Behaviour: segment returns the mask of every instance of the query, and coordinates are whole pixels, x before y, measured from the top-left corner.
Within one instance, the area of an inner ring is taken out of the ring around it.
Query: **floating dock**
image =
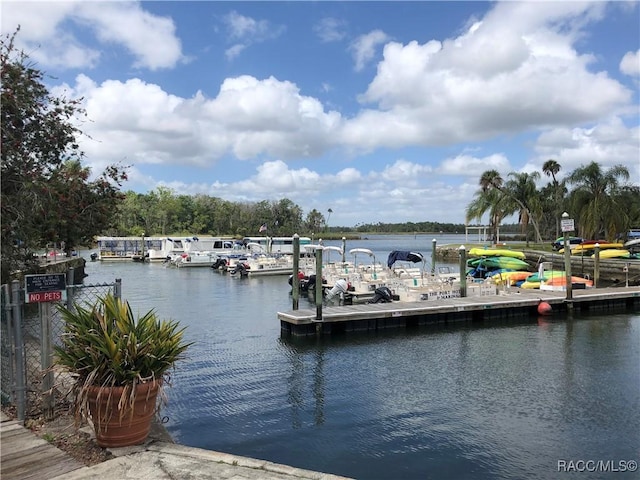
[[[399,302],[335,306],[324,306],[313,309],[301,309],[277,313],[281,326],[281,333],[286,336],[302,336],[364,331],[371,331],[395,328],[411,328],[434,324],[487,322],[539,317],[538,306],[541,301],[551,305],[553,314],[573,312],[604,312],[615,313],[629,311],[640,311],[640,287],[618,287],[614,288],[597,288],[572,291],[572,299],[568,300],[564,291],[546,291],[512,288],[507,292],[502,292],[498,295],[455,298],[417,302]]]

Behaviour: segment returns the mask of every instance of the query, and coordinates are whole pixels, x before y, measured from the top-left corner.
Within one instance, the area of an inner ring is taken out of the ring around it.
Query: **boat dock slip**
[[[429,300],[418,302],[399,302],[322,307],[322,319],[316,319],[317,313],[316,309],[302,309],[283,312],[278,312],[282,333],[286,335],[299,336],[388,329],[389,328],[408,328],[434,324],[465,322],[496,321],[539,316],[537,309],[540,300],[549,303],[554,313],[568,312],[569,304],[575,312],[618,312],[632,310],[640,311],[640,287],[621,287],[617,288],[588,289],[573,291],[573,300],[567,301],[565,291],[546,291],[511,288],[510,292],[497,295]]]

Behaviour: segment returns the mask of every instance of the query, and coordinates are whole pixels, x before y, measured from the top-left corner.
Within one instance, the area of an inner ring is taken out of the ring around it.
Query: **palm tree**
[[[500,192],[504,198],[500,201],[502,213],[506,216],[519,211],[520,221],[526,226],[530,220],[534,228],[537,242],[541,243],[542,241],[536,219],[532,214],[533,206],[537,204],[537,191],[535,188],[535,175],[523,173],[521,174],[508,174],[511,176],[517,176],[515,180],[510,181],[505,184],[504,180],[496,170],[490,170],[484,172],[481,176],[479,183],[483,192],[494,189]]]
[[[541,243],[542,241],[538,226],[537,217],[539,216],[540,208],[539,194],[536,186],[536,182],[540,176],[539,172],[534,172],[530,174],[525,172],[519,173],[511,172],[509,174],[510,180],[505,183],[504,188],[512,199],[518,206],[519,221],[522,227],[522,231],[526,234],[526,230],[529,223],[533,225],[536,236],[536,242]],[[528,235],[526,238],[528,243]]]
[[[625,206],[619,200],[620,180],[628,180],[630,176],[628,169],[621,165],[616,165],[604,172],[598,163],[593,162],[588,165],[577,169],[568,177],[568,182],[577,186],[571,193],[571,205],[579,223],[582,236],[589,238],[601,235],[605,236],[607,240],[612,240],[621,232],[626,230],[629,225],[629,219]]]
[[[333,211],[330,207],[328,210],[328,214],[326,222],[326,227],[328,232],[329,225],[329,221],[330,217],[333,212]]]
[[[559,184],[557,180],[556,176],[561,169],[560,164],[556,161],[552,159],[548,159],[543,165],[542,170],[545,175],[552,177],[552,181],[554,194],[554,202],[555,234],[555,238],[559,238],[560,226],[560,214],[561,206],[559,200]]]
[[[489,222],[492,238],[497,239],[497,228],[504,218],[506,216],[502,207],[504,196],[498,190],[492,189],[479,189],[475,195],[476,199],[467,206],[466,215],[466,223],[469,224],[472,220],[476,219],[480,222],[482,217],[485,213],[489,212]]]

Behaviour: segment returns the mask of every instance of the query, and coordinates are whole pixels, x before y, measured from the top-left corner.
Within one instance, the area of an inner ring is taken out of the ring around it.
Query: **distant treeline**
[[[178,195],[168,188],[161,187],[146,194],[141,194],[130,191],[126,192],[124,200],[119,204],[113,227],[102,233],[106,235],[123,236],[192,234],[242,237],[261,234],[276,235],[291,235],[295,233],[307,236],[376,233],[382,234],[393,233],[444,233],[448,234],[465,233],[465,224],[430,222],[380,223],[360,223],[353,226],[328,225],[332,211],[327,211],[327,216],[315,209],[304,215],[302,208],[290,200],[251,202],[232,202],[204,195]],[[506,225],[501,227],[501,234],[518,233],[519,225]]]

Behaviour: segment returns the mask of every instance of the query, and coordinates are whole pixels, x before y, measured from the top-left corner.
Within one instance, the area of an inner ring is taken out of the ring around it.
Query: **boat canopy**
[[[355,255],[359,253],[363,253],[369,255],[369,256],[373,256],[374,255],[372,251],[372,250],[364,248],[354,248],[350,250],[349,249],[349,253]]]
[[[392,251],[388,257],[387,264],[390,269],[396,261],[409,261],[413,263],[418,263],[423,261],[424,259],[422,254],[418,252],[404,251]]]

